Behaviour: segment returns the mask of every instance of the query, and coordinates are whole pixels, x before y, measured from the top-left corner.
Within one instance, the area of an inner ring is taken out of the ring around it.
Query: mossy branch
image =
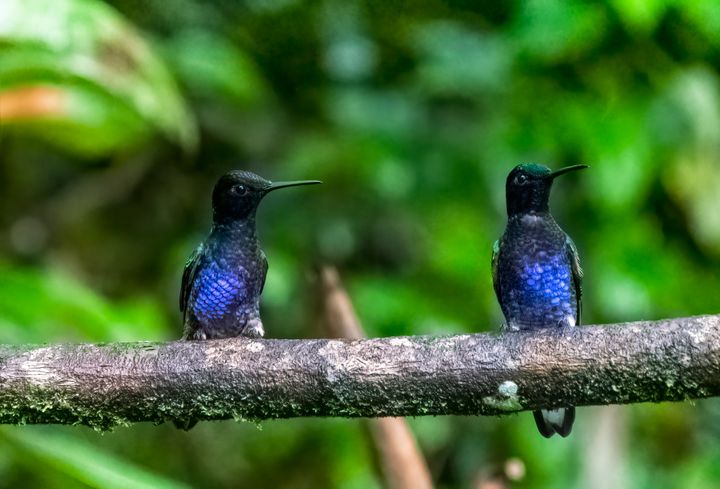
[[[362,417],[440,415],[492,415],[554,407],[686,400],[720,395],[720,316],[696,317],[525,333],[481,334],[440,337],[405,337],[353,340],[257,340],[241,338],[208,341],[27,346],[0,346],[0,423],[84,424],[100,429],[141,421],[161,422],[172,419],[263,419],[307,416]]]

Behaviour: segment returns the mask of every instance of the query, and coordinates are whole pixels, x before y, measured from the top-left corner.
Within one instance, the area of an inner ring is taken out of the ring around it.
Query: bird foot
[[[242,332],[242,336],[253,338],[262,338],[264,335],[264,328],[261,319],[253,319],[247,321],[245,326]]]
[[[193,340],[199,340],[203,341],[207,339],[207,335],[204,330],[200,328],[196,330],[196,331],[189,335],[186,335],[186,339],[188,337]]]
[[[568,316],[558,321],[558,327],[563,328],[576,326],[576,320],[573,316]]]

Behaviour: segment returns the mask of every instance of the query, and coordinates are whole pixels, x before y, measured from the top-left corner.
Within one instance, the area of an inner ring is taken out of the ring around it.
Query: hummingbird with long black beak
[[[184,333],[182,339],[201,340],[239,336],[264,337],[264,330],[260,315],[260,298],[265,282],[268,264],[257,237],[256,226],[256,211],[261,200],[270,192],[284,188],[322,183],[316,180],[272,182],[248,171],[231,171],[221,177],[214,187],[212,196],[213,224],[208,237],[196,248],[187,261],[183,272],[180,296],[180,309],[183,314]]]
[[[549,194],[555,178],[572,171],[583,169],[588,165],[576,165],[552,171],[545,166],[536,164],[523,164],[515,167],[509,174],[506,183],[506,200],[508,220],[503,236],[494,244],[492,262],[493,285],[504,316],[506,328],[511,331],[533,330],[545,328],[574,327],[580,323],[581,313],[581,289],[582,273],[577,250],[572,240],[558,225],[549,210]],[[570,435],[575,417],[575,407],[562,407],[554,409],[535,411],[533,415],[538,429],[543,436],[550,437],[556,433],[563,437]]]

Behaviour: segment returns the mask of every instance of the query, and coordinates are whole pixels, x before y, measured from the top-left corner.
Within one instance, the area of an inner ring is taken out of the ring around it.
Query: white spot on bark
[[[503,397],[508,398],[512,397],[517,395],[518,389],[517,384],[511,381],[505,381],[498,387],[498,394]]]
[[[412,347],[414,345],[413,344],[409,339],[405,338],[391,338],[388,343],[392,346]]]
[[[705,342],[706,340],[706,335],[702,330],[700,331],[696,331],[688,330],[688,334],[692,340],[694,344],[700,344]]]
[[[483,403],[499,411],[511,412],[521,410],[522,406],[519,399],[518,392],[518,385],[512,381],[504,381],[498,388],[497,394],[492,396],[483,397]]]
[[[265,348],[263,344],[259,342],[252,342],[247,345],[246,348],[249,351],[254,352],[256,353],[261,351]]]
[[[433,344],[435,347],[448,349],[455,348],[459,342],[461,343],[466,341],[469,339],[469,335],[455,335],[457,336],[445,337],[437,338]]]
[[[333,383],[338,380],[337,372],[338,368],[339,356],[336,348],[342,343],[340,342],[330,340],[323,347],[318,350],[319,356],[325,359],[325,367],[326,378],[328,382]]]

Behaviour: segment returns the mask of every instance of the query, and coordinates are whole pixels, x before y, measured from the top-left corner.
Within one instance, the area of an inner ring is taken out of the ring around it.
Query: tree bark
[[[306,416],[365,417],[440,415],[494,415],[571,405],[579,406],[686,400],[720,395],[720,315],[546,331],[464,335],[444,337],[404,337],[352,340],[281,340],[236,338],[224,340],[34,346],[0,346],[0,423],[43,423],[84,424],[100,429],[141,421],[161,422],[172,419],[262,419]]]

